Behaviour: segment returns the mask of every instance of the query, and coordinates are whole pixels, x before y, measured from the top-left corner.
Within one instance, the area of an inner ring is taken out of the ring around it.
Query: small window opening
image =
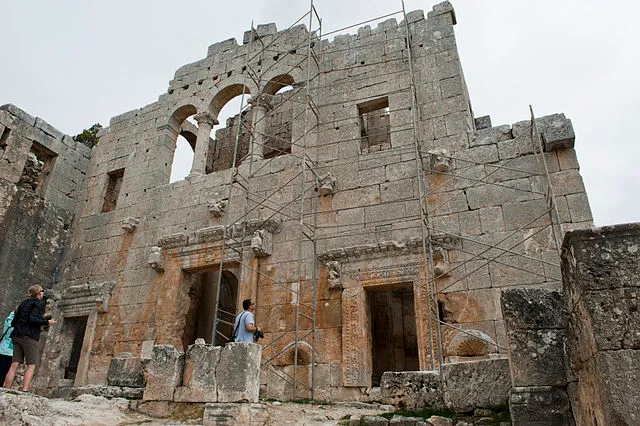
[[[0,149],[5,150],[7,146],[8,140],[11,132],[11,128],[5,127],[0,137]]]
[[[20,180],[18,184],[22,189],[35,192],[41,195],[43,194],[50,175],[52,171],[56,156],[56,154],[40,144],[33,142],[31,149],[27,157]]]
[[[82,349],[87,323],[88,317],[84,316],[80,317],[64,318],[65,328],[65,336],[70,340],[72,340],[71,353],[65,370],[64,379],[75,379],[77,373],[79,361],[80,361]]]
[[[103,205],[102,212],[109,212],[115,210],[119,194],[122,184],[124,173],[124,169],[120,169],[113,171],[108,174],[108,183]]]
[[[391,148],[389,109],[388,98],[384,97],[363,103],[358,105],[358,110],[361,141],[361,153],[367,153],[385,150]]]

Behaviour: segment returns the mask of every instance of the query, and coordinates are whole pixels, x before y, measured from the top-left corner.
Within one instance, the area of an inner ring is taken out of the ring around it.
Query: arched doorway
[[[233,333],[233,323],[237,304],[238,286],[238,281],[235,274],[228,270],[223,270],[221,278],[218,275],[218,269],[194,272],[185,272],[184,283],[189,288],[188,293],[190,303],[186,318],[182,339],[183,349],[194,343],[197,338],[203,338],[207,344],[224,346]],[[218,292],[218,282],[220,282],[220,292]]]

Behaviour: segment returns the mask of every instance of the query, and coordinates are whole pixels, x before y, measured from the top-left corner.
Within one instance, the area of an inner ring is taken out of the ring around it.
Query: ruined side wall
[[[13,105],[9,104],[0,107],[0,133],[2,140],[0,155],[0,272],[2,278],[2,291],[0,295],[0,315],[5,316],[23,299],[27,288],[36,283],[50,289],[55,283],[59,263],[66,245],[67,237],[91,153],[90,149],[57,130],[40,118],[35,118]]]
[[[638,259],[638,249],[640,245],[640,226],[638,223],[570,232],[565,236],[562,255],[562,270],[565,289],[569,302],[569,336],[567,348],[570,372],[569,394],[577,424],[637,424],[640,420],[637,404],[640,399],[640,392],[637,384],[640,377],[640,317],[637,300],[640,289],[640,269]]]

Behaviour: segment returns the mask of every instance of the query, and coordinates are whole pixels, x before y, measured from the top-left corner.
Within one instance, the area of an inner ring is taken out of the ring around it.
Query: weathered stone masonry
[[[64,387],[106,383],[110,361],[120,353],[151,359],[154,345],[170,345],[184,353],[198,336],[211,343],[215,306],[234,312],[241,300],[251,296],[256,302],[256,321],[265,332],[263,359],[277,358],[261,375],[262,394],[282,399],[291,391],[281,379],[283,373],[293,374],[292,335],[285,331],[295,322],[296,306],[292,290],[300,291],[301,303],[313,304],[312,281],[317,260],[316,323],[313,342],[307,337],[299,346],[298,379],[309,383],[311,350],[314,356],[315,398],[323,400],[355,400],[365,398],[368,389],[377,386],[383,371],[427,370],[432,363],[428,293],[420,233],[421,214],[414,130],[422,153],[432,228],[438,305],[443,323],[442,348],[446,362],[505,357],[506,335],[499,303],[503,287],[534,285],[554,289],[560,286],[559,259],[545,212],[544,180],[532,148],[529,120],[493,128],[488,117],[474,118],[454,38],[455,13],[447,1],[426,14],[414,10],[399,25],[394,18],[327,41],[312,40],[320,61],[312,72],[322,77],[309,90],[318,103],[316,119],[304,106],[309,74],[302,53],[309,34],[303,25],[279,33],[272,23],[246,33],[242,46],[232,39],[209,46],[206,58],[178,69],[166,92],[154,103],[112,118],[92,152],[73,210],[75,218],[54,286],[60,298],[54,313],[64,321],[51,330],[36,384],[42,391],[55,393]],[[561,114],[537,119],[563,229],[591,227],[592,220],[573,145],[572,123]],[[305,154],[314,164],[305,184],[313,188],[318,177],[318,211],[309,203],[304,206],[308,221],[317,214],[314,239],[301,241],[297,206],[281,208],[297,200],[299,164]],[[251,94],[251,106],[241,118],[251,131],[241,130],[237,154],[239,181],[231,183],[237,116],[211,140],[210,133],[224,104],[241,93]],[[168,184],[177,135],[184,134],[196,151],[191,174],[183,181]],[[406,29],[410,36],[417,107],[414,124]],[[223,257],[221,300],[211,299]],[[473,344],[460,329],[498,345]],[[387,333],[394,346],[383,346],[375,333]],[[80,361],[71,374],[70,359],[80,353]],[[300,330],[311,331],[312,322],[302,319]],[[247,78],[248,66],[258,78]],[[294,89],[277,94],[285,84]],[[81,351],[72,351],[73,337]],[[194,115],[198,127],[185,119]]]

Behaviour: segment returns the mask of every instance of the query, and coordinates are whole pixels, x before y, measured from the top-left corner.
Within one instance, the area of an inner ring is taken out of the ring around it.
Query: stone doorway
[[[190,302],[181,343],[185,349],[190,345],[194,343],[197,338],[203,338],[207,344],[224,345],[233,332],[233,321],[237,304],[238,280],[231,271],[223,271],[220,280],[219,300],[217,301],[218,271],[207,270],[195,272],[185,272],[184,281],[189,289],[188,294]]]
[[[70,337],[67,341],[72,340],[71,351],[67,365],[64,372],[64,378],[67,379],[75,380],[82,352],[82,348],[87,325],[88,317],[86,316],[82,316],[78,317],[68,317],[64,319],[64,335]]]
[[[419,370],[419,361],[413,288],[410,283],[397,285],[367,288],[369,305],[372,365],[372,373],[371,382],[372,386],[379,386],[382,374],[386,371],[412,371]]]

